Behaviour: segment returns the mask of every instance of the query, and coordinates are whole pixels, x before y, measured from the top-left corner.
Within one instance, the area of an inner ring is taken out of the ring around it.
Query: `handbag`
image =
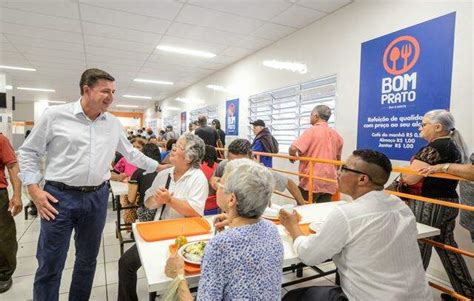
[[[398,192],[405,193],[409,192],[409,188],[407,184],[403,182],[399,174],[399,176],[396,177],[390,185],[385,188],[387,190],[394,191]]]

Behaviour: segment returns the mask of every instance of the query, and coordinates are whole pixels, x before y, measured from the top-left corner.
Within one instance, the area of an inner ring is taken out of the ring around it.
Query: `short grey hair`
[[[326,105],[318,105],[313,108],[312,113],[318,115],[320,118],[321,119],[327,122],[330,118],[332,114],[330,107],[329,107]]]
[[[237,214],[242,217],[251,218],[258,218],[262,215],[264,211],[271,203],[271,198],[275,185],[275,181],[270,171],[265,167],[249,159],[243,158],[230,161],[226,164],[224,175],[226,179],[224,185],[224,192],[229,193],[234,193],[237,199]]]
[[[455,129],[455,120],[453,115],[449,111],[442,109],[435,109],[437,110],[432,110],[425,113],[424,117],[428,118],[430,122],[438,123],[442,126],[443,130],[448,133],[451,137],[452,141],[456,144],[461,154],[462,158],[461,157],[462,163],[469,163],[469,151],[468,147],[459,131]]]
[[[200,168],[200,165],[205,153],[205,144],[203,140],[199,137],[191,133],[185,133],[180,137],[184,138],[186,142],[184,151],[185,159],[191,161],[192,167],[196,168]]]

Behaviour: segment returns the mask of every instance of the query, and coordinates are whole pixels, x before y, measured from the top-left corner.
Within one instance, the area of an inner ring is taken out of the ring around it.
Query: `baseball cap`
[[[260,126],[265,127],[265,124],[263,120],[259,119],[256,120],[252,122],[250,122],[251,125],[256,126]]]

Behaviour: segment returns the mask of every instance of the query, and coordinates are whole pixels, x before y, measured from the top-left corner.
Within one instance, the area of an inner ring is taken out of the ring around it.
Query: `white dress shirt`
[[[130,163],[149,172],[155,171],[159,163],[147,157],[133,147],[127,139],[123,127],[117,117],[107,112],[102,114],[94,120],[90,120],[84,113],[79,98],[77,102],[51,107],[46,110],[35,125],[31,133],[19,149],[20,176],[24,185],[40,183],[42,176],[39,167],[40,160],[46,153],[47,157],[44,177],[47,180],[60,182],[72,186],[97,186],[110,178],[109,168],[116,151],[120,152]]]
[[[321,227],[318,233],[308,236],[301,236],[296,239],[293,246],[295,251],[303,262],[308,265],[316,265],[328,259],[332,258],[339,271],[342,290],[350,300],[432,300],[432,294],[428,287],[417,240],[417,230],[415,217],[409,208],[397,197],[386,194],[382,191],[372,191],[351,202],[337,206],[333,209]]]
[[[185,200],[196,212],[202,216],[204,213],[205,204],[208,196],[208,182],[202,170],[195,168],[191,168],[175,183],[173,175],[175,167],[171,167],[158,173],[151,187],[145,192],[145,200],[152,196],[157,189],[165,186],[169,175],[171,175],[171,181],[168,190],[173,193],[174,197],[180,200]],[[163,220],[168,219],[180,218],[185,217],[169,206],[168,204],[164,210],[162,217]],[[158,220],[161,214],[162,206],[158,206],[154,220]]]

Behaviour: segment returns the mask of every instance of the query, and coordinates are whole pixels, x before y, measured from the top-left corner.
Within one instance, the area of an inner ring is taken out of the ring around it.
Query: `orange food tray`
[[[305,224],[300,224],[300,228],[305,235],[315,234],[315,232],[311,229],[310,229],[309,225],[311,224],[307,223]]]
[[[139,223],[136,226],[138,232],[143,239],[148,242],[152,242],[161,240],[174,239],[178,236],[182,235],[185,236],[192,236],[206,234],[210,232],[211,228],[210,224],[203,217],[194,217],[192,218],[184,218],[165,220],[151,222]]]
[[[197,274],[201,272],[201,270],[200,265],[191,264],[186,262],[185,261],[184,268],[186,274]],[[173,254],[177,252],[177,249],[175,244],[173,244],[169,246],[170,253]]]

